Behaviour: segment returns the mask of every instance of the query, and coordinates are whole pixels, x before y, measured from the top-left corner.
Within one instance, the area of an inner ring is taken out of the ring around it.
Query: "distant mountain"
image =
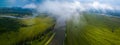
[[[115,10],[103,9],[90,9],[86,12],[93,13],[104,14],[114,16],[116,16],[120,17],[120,10]]]
[[[4,8],[0,8],[0,15],[6,15],[19,16],[30,15],[34,15],[32,14],[36,11],[33,9],[24,8],[16,7],[12,7],[10,8],[6,7]]]

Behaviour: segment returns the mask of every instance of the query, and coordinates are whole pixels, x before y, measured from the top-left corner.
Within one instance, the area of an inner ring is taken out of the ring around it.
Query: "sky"
[[[0,7],[22,7],[28,4],[32,4],[37,5],[43,3],[45,1],[47,0],[44,0],[0,0]],[[57,1],[61,2],[68,1],[69,2],[78,1],[82,3],[87,3],[97,1],[101,3],[106,3],[107,4],[119,6],[120,4],[120,0],[48,0],[46,1]]]
[[[33,3],[37,4],[42,2],[44,0],[0,0],[0,7],[21,7],[27,4]]]

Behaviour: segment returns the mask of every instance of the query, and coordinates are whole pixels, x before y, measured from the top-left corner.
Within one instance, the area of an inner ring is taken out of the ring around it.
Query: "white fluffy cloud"
[[[114,9],[113,6],[107,4],[103,4],[99,2],[95,1],[92,3],[88,5],[91,6],[96,9],[104,9],[102,10],[107,9],[113,10]]]
[[[29,4],[26,5],[22,7],[24,8],[35,8],[33,9],[37,8],[37,5],[33,3]]]
[[[57,16],[62,18],[62,19],[66,18],[70,18],[72,14],[73,15],[77,15],[79,12],[77,11],[84,11],[85,9],[80,2],[77,1],[73,2],[66,2],[52,1],[47,1],[43,3],[38,6],[37,10],[41,13],[42,13],[46,12]]]
[[[57,15],[69,15],[73,13],[74,13],[79,10],[79,11],[83,11],[87,10],[91,8],[93,8],[97,10],[100,10],[98,9],[102,10],[109,9],[110,10],[114,10],[115,9],[114,6],[104,3],[101,3],[97,1],[95,1],[87,3],[82,3],[79,1],[68,2],[66,1],[62,2],[56,1],[46,1],[42,3],[43,4],[38,5],[38,8],[39,12],[46,12],[51,13]]]

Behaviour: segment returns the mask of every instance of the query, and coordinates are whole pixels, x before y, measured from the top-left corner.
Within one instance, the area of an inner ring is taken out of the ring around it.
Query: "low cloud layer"
[[[48,13],[48,14],[56,16],[57,20],[57,23],[63,25],[61,24],[65,24],[66,19],[68,19],[72,18],[76,24],[79,23],[80,16],[81,16],[83,11],[88,11],[92,9],[93,10],[98,10],[99,12],[99,10],[103,12],[106,12],[106,10],[118,10],[119,8],[120,7],[107,2],[106,0],[105,2],[107,3],[103,3],[105,1],[102,0],[99,1],[95,0],[88,0],[90,1],[86,0],[85,1],[83,0],[60,0],[62,1],[58,0],[46,0],[42,2],[43,3],[37,4],[35,5],[34,3],[25,5],[24,7],[29,8],[33,7],[34,8],[40,13]]]
[[[79,12],[86,11],[90,9],[93,9],[105,11],[106,9],[109,10],[115,10],[119,7],[117,6],[112,5],[105,3],[101,3],[98,1],[96,1],[85,3],[82,2],[77,0],[71,2],[69,1],[62,1],[56,0],[54,1],[49,0],[45,1],[42,3],[36,6],[38,11],[38,12],[43,13],[47,13],[45,12],[52,14],[61,16],[65,16],[69,17],[69,15],[72,15]]]
[[[70,2],[72,3],[68,2],[64,2],[52,1],[47,1],[39,5],[37,10],[41,13],[42,13],[46,12],[54,15],[63,16],[67,17],[66,16],[68,17],[70,15],[74,15],[72,14],[77,12],[77,9],[81,8],[79,9],[82,11],[85,9],[81,9],[83,8],[79,2],[73,2],[75,3]]]
[[[61,18],[62,19],[68,18],[73,16],[74,14],[74,16],[79,15],[80,15],[80,12],[87,11],[91,9],[100,10],[104,12],[106,12],[106,10],[119,10],[119,6],[117,4],[117,6],[113,4],[109,3],[113,1],[112,0],[107,2],[108,1],[104,1],[106,2],[105,4],[103,0],[98,1],[96,0],[88,0],[90,1],[84,0],[86,1],[82,0],[68,0],[70,1],[66,0],[60,0],[62,1],[58,0],[46,0],[44,1],[43,2],[39,4],[31,3],[24,6],[24,8],[34,8],[40,13],[48,13],[56,16]]]

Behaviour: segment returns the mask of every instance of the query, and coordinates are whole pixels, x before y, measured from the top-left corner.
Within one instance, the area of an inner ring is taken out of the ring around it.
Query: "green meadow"
[[[0,45],[43,45],[49,42],[46,42],[51,39],[48,39],[52,37],[50,36],[54,36],[54,32],[53,34],[52,30],[54,26],[55,21],[54,20],[52,17],[46,16],[39,16],[32,18],[18,19],[15,18],[14,20],[14,18],[0,17]]]
[[[75,18],[76,17],[74,17],[67,21],[66,26],[66,37],[65,44],[68,45],[120,45],[120,18],[116,17],[102,15],[96,14],[83,13],[85,14],[81,15],[80,16],[77,21],[76,23]]]

